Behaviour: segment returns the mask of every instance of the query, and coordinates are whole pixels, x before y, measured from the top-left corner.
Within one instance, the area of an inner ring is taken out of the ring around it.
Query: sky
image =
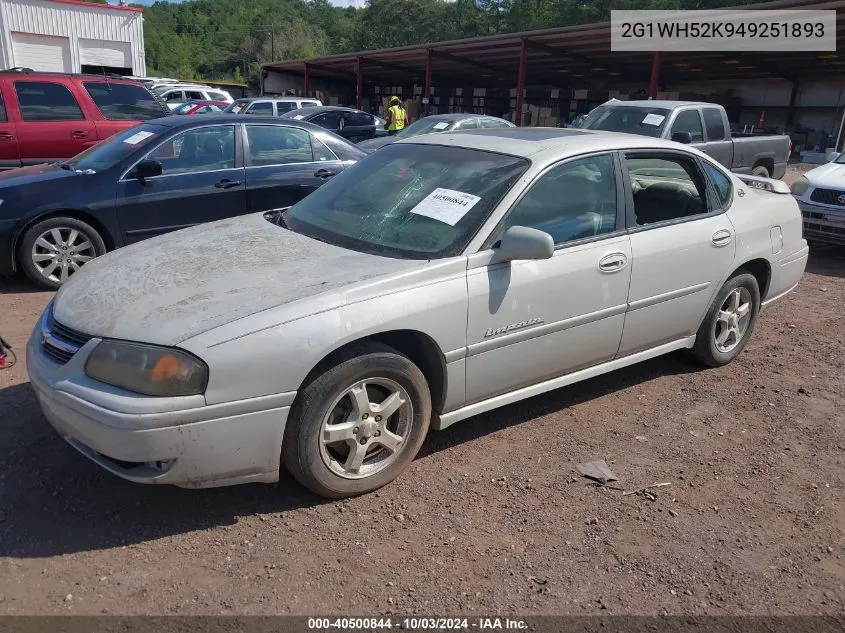
[[[366,3],[366,0],[329,0],[332,5],[343,7],[347,7],[351,6],[364,7]],[[156,0],[130,0],[126,3],[133,3],[148,6],[152,5]],[[168,0],[166,1],[177,3],[184,1],[182,0]],[[108,0],[110,4],[117,4],[117,0]]]

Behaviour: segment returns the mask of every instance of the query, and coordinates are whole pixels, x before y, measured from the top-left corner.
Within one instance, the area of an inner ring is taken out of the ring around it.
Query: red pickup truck
[[[80,75],[11,70],[0,72],[0,170],[67,159],[117,132],[133,126],[140,121],[169,115],[167,107],[153,96],[141,83],[102,75]]]

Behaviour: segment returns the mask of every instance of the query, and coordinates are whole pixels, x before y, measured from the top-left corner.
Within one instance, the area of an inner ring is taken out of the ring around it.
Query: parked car
[[[322,104],[319,100],[313,99],[290,97],[259,97],[255,98],[244,98],[235,100],[226,111],[238,114],[247,114],[265,116],[280,116],[289,111],[306,107],[312,107],[321,106]]]
[[[204,101],[189,101],[182,104],[179,104],[171,110],[171,114],[182,115],[192,115],[224,112],[229,105],[227,102]]]
[[[845,245],[845,154],[830,153],[828,163],[807,172],[792,184],[791,189],[802,212],[804,236],[814,242]]]
[[[318,127],[302,122],[260,118],[245,121],[243,117],[222,114],[211,117],[167,116],[124,131],[69,160],[53,165],[33,166],[0,174],[0,275],[20,270],[43,287],[58,289],[80,266],[105,252],[162,233],[213,220],[292,205],[366,154],[352,144]]]
[[[320,107],[309,107],[291,111],[283,114],[284,118],[306,121],[329,130],[353,142],[359,142],[376,137],[377,122],[373,114],[351,108],[334,106],[322,106]]]
[[[366,151],[371,152],[402,139],[411,138],[421,134],[440,133],[459,130],[478,129],[513,128],[514,124],[498,117],[484,116],[468,113],[451,113],[427,116],[419,119],[394,135],[381,137],[361,142],[359,146]]]
[[[225,102],[230,105],[233,101],[230,94],[226,91],[208,86],[189,84],[175,84],[168,83],[164,84],[154,84],[150,89],[162,99],[171,110],[180,104],[189,101],[204,101]]]
[[[583,129],[623,132],[668,139],[694,146],[736,173],[782,179],[792,150],[792,144],[788,135],[745,135],[733,138],[727,115],[723,107],[719,104],[676,101],[626,101],[612,100],[591,111],[578,126]]]
[[[163,116],[167,111],[148,90],[138,83],[99,75],[0,71],[0,170],[67,159],[120,131],[133,126],[138,122]]]
[[[808,254],[798,207],[784,182],[746,176],[740,179],[699,151],[662,140],[576,130],[519,128],[418,136],[373,153],[288,210],[195,227],[104,255],[72,277],[42,314],[27,347],[27,369],[47,420],[80,452],[109,471],[131,481],[197,487],[277,480],[283,466],[312,491],[333,498],[369,492],[396,478],[415,457],[431,425],[438,430],[491,409],[676,350],[688,349],[706,366],[721,366],[736,358],[750,338],[761,308],[788,293],[801,280]]]

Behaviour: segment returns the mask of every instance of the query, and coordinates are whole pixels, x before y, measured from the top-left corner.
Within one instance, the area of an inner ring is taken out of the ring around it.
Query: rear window
[[[140,86],[120,83],[94,82],[83,82],[84,87],[104,117],[110,120],[147,120],[164,116],[162,107],[148,90]]]
[[[217,101],[227,101],[227,95],[221,92],[215,92],[213,91],[208,93],[210,99]]]
[[[23,120],[28,122],[84,120],[83,114],[76,100],[67,87],[61,84],[50,82],[17,81],[14,85]]]

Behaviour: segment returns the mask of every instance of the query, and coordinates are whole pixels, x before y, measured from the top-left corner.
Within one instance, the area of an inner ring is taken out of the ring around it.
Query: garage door
[[[131,44],[127,42],[95,40],[91,39],[79,39],[80,61],[81,65],[121,68],[132,68],[131,55]]]
[[[15,66],[30,68],[37,71],[56,72],[72,72],[69,38],[39,35],[12,31],[11,36]]]

